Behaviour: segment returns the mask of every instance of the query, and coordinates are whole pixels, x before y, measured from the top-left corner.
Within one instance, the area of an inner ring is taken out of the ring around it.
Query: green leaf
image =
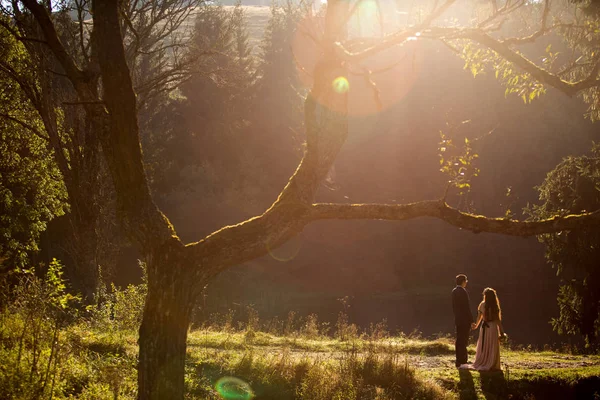
[[[529,94],[529,100],[530,102],[534,100],[537,96],[537,92],[534,91]]]
[[[471,66],[471,72],[474,78],[475,77],[476,77],[478,73],[477,67],[475,66]]]

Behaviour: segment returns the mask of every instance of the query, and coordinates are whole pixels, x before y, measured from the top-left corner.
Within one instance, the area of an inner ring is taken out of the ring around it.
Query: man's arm
[[[468,294],[466,290],[463,290],[463,293],[464,291],[466,301],[465,302],[466,304],[464,310],[465,308],[465,313],[468,313],[468,319],[473,325],[474,318],[473,320],[473,315],[471,311],[470,304],[470,299]]]

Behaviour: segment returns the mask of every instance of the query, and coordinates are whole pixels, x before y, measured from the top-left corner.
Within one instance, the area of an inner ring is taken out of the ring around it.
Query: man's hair
[[[467,276],[463,274],[460,274],[456,276],[456,284],[460,286],[461,285],[466,281],[467,281]]]

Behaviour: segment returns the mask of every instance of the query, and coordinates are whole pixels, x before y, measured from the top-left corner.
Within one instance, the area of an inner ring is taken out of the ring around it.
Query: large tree
[[[313,84],[305,102],[306,148],[300,164],[271,206],[262,214],[234,225],[224,227],[193,243],[183,244],[168,219],[155,205],[149,190],[142,161],[137,114],[138,104],[123,38],[123,13],[117,0],[92,1],[93,26],[90,33],[92,53],[97,55],[102,90],[90,82],[88,67],[69,52],[58,35],[50,4],[27,0],[20,1],[36,21],[44,38],[44,44],[53,54],[73,88],[87,120],[100,124],[99,138],[116,192],[118,216],[126,233],[140,248],[147,263],[148,293],[140,332],[138,378],[140,399],[182,399],[184,394],[184,367],[187,331],[193,303],[205,284],[218,273],[231,266],[259,257],[293,237],[312,221],[324,219],[366,219],[404,220],[426,216],[440,219],[457,227],[477,232],[489,232],[519,236],[529,236],[600,224],[600,212],[583,212],[575,215],[557,216],[538,221],[519,221],[508,218],[492,218],[466,213],[449,206],[443,198],[408,204],[315,204],[315,196],[344,143],[348,132],[348,95],[346,79],[349,68],[395,45],[425,37],[445,40],[459,52],[465,41],[472,41],[492,51],[485,60],[497,60],[506,71],[520,71],[528,76],[519,78],[529,84],[527,95],[539,88],[536,83],[552,86],[570,95],[598,90],[598,62],[577,60],[570,72],[586,75],[560,75],[527,59],[512,47],[544,35],[550,27],[546,24],[548,3],[507,1],[500,7],[490,7],[484,19],[468,27],[432,26],[456,1],[434,2],[427,16],[397,32],[374,40],[350,37],[345,26],[361,1],[353,4],[339,0],[329,0],[324,20],[324,31],[314,39],[318,41],[319,59],[311,73]],[[519,6],[539,13],[542,22],[541,29],[520,38],[499,39],[493,36],[501,20]],[[369,71],[362,67],[364,78],[369,79]],[[467,52],[471,62],[477,61]]]
[[[106,253],[106,243],[115,232],[104,232],[111,224],[99,219],[107,219],[107,200],[113,197],[105,166],[100,153],[100,138],[107,125],[104,115],[96,112],[92,115],[86,108],[100,108],[99,93],[101,82],[97,51],[93,44],[93,30],[89,0],[74,0],[62,2],[44,2],[36,5],[53,11],[51,15],[47,13],[45,22],[51,25],[54,38],[49,40],[28,9],[27,2],[3,2],[0,6],[2,35],[17,42],[22,55],[18,65],[13,58],[0,58],[0,76],[20,88],[24,107],[29,113],[1,113],[0,119],[20,124],[31,136],[36,134],[52,157],[62,176],[70,207],[65,223],[67,234],[62,246],[69,267],[66,272],[75,289],[82,292],[87,299],[91,300],[98,284],[99,268]],[[191,59],[183,57],[182,53],[189,39],[183,25],[190,13],[202,0],[147,0],[120,2],[121,28],[126,57],[138,98],[137,109],[147,115],[152,113],[152,99],[188,76]],[[51,41],[59,42],[63,50],[60,56],[54,56]],[[63,61],[69,58],[78,70],[66,69]],[[79,84],[75,87],[69,77],[74,73],[79,74]],[[41,121],[39,129],[35,130],[30,120]]]

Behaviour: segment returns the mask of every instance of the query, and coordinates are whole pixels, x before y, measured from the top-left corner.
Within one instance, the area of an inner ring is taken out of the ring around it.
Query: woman
[[[495,290],[491,288],[486,288],[483,293],[483,301],[479,304],[476,326],[480,326],[480,331],[477,343],[475,360],[472,365],[466,365],[463,367],[481,371],[500,370],[500,347],[499,342],[505,335],[501,320],[501,311],[499,301]]]

